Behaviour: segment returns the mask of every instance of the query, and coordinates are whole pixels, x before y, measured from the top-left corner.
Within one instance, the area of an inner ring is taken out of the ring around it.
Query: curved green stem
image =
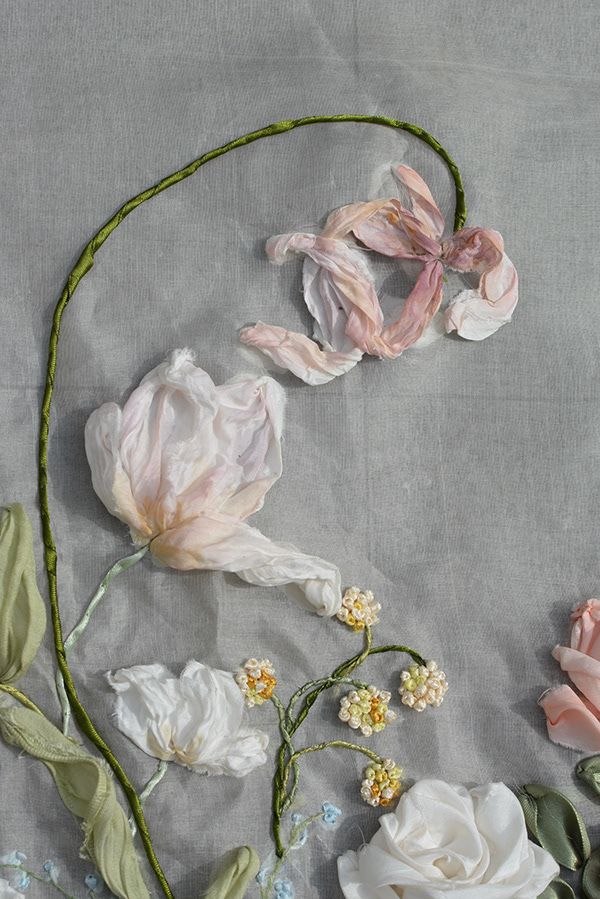
[[[79,621],[64,641],[64,648],[65,652],[72,648],[83,634],[88,625],[94,610],[103,598],[112,579],[119,574],[127,570],[143,558],[149,548],[149,544],[139,548],[136,552],[117,561],[108,571],[102,580]],[[62,711],[62,728],[64,736],[68,734],[70,719],[70,706],[62,674],[59,669],[56,674],[56,687]]]
[[[341,748],[361,753],[374,762],[380,762],[381,758],[378,754],[364,746],[341,740],[332,740],[309,746],[294,752],[284,766],[281,778],[280,792],[276,800],[274,796],[273,832],[277,857],[282,858],[286,852],[281,837],[281,819],[286,807],[284,797],[286,793],[288,780],[291,772],[297,765],[298,761],[302,756],[329,748]]]
[[[72,630],[64,641],[64,646],[65,650],[71,649],[79,639],[85,630],[95,609],[104,596],[109,585],[112,579],[119,574],[127,570],[143,558],[149,548],[149,543],[137,549],[134,553],[119,560],[110,568],[102,580],[78,623]]]
[[[38,482],[45,565],[48,579],[48,591],[57,663],[64,682],[64,689],[79,726],[108,762],[125,793],[139,829],[145,852],[165,895],[171,899],[172,892],[154,852],[137,794],[125,772],[96,728],[79,697],[66,659],[57,587],[57,551],[51,524],[48,484],[48,455],[50,419],[58,356],[58,347],[63,315],[81,281],[93,267],[95,255],[112,233],[137,207],[190,176],[205,164],[237,148],[267,137],[285,133],[306,125],[344,122],[367,123],[383,126],[410,133],[429,145],[447,165],[454,182],[456,203],[454,227],[459,229],[467,218],[463,185],[458,168],[447,152],[433,136],[419,126],[387,117],[370,115],[333,115],[329,116],[314,116],[282,121],[244,135],[208,152],[127,201],[89,240],[69,275],[54,312],[48,347],[47,371],[40,417]]]
[[[10,695],[21,703],[25,707],[42,715],[44,714],[40,709],[28,696],[12,685],[3,683],[0,683],[0,690]]]
[[[372,641],[372,634],[371,629],[368,625],[364,630],[365,640],[365,645],[362,651],[336,668],[329,678],[324,679],[321,683],[309,692],[306,697],[303,705],[296,719],[290,723],[290,734],[292,737],[300,725],[305,719],[312,706],[317,700],[321,693],[330,688],[340,678],[349,676],[367,657],[371,651]]]

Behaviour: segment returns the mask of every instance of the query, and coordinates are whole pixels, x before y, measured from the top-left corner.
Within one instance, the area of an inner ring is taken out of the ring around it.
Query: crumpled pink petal
[[[571,614],[572,625],[570,643],[571,647],[580,651],[600,662],[600,600],[592,598],[577,606]]]
[[[355,248],[338,239],[301,233],[278,236],[269,240],[266,247],[267,253],[275,263],[281,263],[289,252],[300,252],[306,254],[320,267],[321,287],[320,294],[329,304],[334,303],[346,316],[344,331],[346,337],[351,339],[355,347],[369,353],[374,339],[383,329],[383,316],[369,269],[363,255]],[[331,344],[332,350],[339,350],[344,348]],[[333,334],[326,334],[325,339],[329,342]],[[323,318],[318,322],[323,328]],[[308,308],[314,314],[316,308],[312,309]]]
[[[472,340],[483,340],[510,321],[518,300],[518,277],[515,267],[504,251],[503,239],[499,233],[490,229],[464,228],[453,235],[444,245],[444,262],[452,269],[462,272],[479,272],[481,276],[477,289],[461,291],[451,302],[445,314],[446,331],[455,331],[464,338]]]
[[[538,702],[546,714],[548,734],[552,741],[568,748],[588,752],[600,752],[600,721],[598,717],[568,685],[563,685],[545,693]]]
[[[548,692],[541,698],[540,703],[546,712],[548,720],[548,729],[551,739],[569,747],[590,751],[600,751],[600,599],[590,599],[576,607],[571,614],[570,646],[556,646],[551,653],[582,694],[582,699],[567,685]]]
[[[567,673],[574,684],[584,695],[594,708],[600,710],[600,662],[577,650],[562,646],[556,646],[552,652],[553,657],[559,662],[563,671]]]
[[[443,265],[438,261],[433,260],[426,263],[418,277],[415,286],[405,301],[400,315],[397,321],[387,327],[382,334],[381,343],[382,347],[381,356],[387,358],[395,358],[419,338],[439,308],[442,300],[443,292]]]
[[[513,265],[504,252],[502,237],[495,231],[478,228],[463,229],[443,242],[444,219],[423,179],[410,167],[401,165],[394,170],[408,200],[408,207],[397,199],[381,199],[347,205],[330,214],[322,234],[295,233],[276,236],[267,242],[267,253],[275,263],[281,263],[290,251],[306,255],[303,273],[304,300],[314,320],[314,342],[298,334],[261,323],[241,331],[241,338],[311,385],[323,384],[352,367],[358,359],[354,351],[384,358],[395,358],[420,338],[442,301],[443,267],[481,274],[478,289],[462,291],[452,302],[445,314],[446,329],[472,340],[482,340],[510,320],[518,299],[518,279]],[[396,322],[386,327],[370,270],[360,249],[350,243],[352,235],[371,251],[394,258],[418,261],[424,266]]]
[[[279,366],[290,371],[306,383],[312,386],[324,384],[354,367],[363,355],[362,350],[354,349],[346,353],[322,350],[316,343],[305,335],[276,326],[265,324],[259,321],[255,325],[244,328],[240,333],[240,339],[244,344],[258,348]]]

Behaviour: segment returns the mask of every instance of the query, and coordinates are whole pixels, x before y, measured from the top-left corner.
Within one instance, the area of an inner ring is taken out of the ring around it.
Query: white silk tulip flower
[[[319,615],[334,616],[341,604],[340,572],[335,565],[301,552],[290,544],[275,543],[245,521],[262,507],[266,493],[282,473],[281,439],[285,396],[281,387],[271,377],[239,377],[217,387],[206,372],[195,365],[190,350],[178,350],[145,376],[121,409],[116,403],[106,403],[92,413],[85,427],[85,443],[94,489],[109,511],[129,526],[134,544],[147,545],[158,562],[179,570],[204,569],[232,572],[254,585],[282,586]]]

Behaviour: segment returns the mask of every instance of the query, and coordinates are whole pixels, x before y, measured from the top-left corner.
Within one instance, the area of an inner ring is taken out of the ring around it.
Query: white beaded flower
[[[340,709],[338,715],[339,719],[347,724],[353,729],[359,729],[365,737],[383,730],[387,724],[397,719],[397,714],[387,707],[392,695],[386,691],[381,691],[376,687],[372,685],[367,688],[352,691],[340,700]]]
[[[244,667],[239,670],[235,676],[235,680],[245,698],[245,705],[250,708],[256,705],[261,705],[270,699],[277,683],[274,673],[274,668],[269,659],[261,659],[251,658],[246,661]]]
[[[392,759],[384,759],[380,762],[369,765],[364,772],[364,778],[361,785],[361,796],[365,802],[374,807],[380,806],[385,807],[390,805],[400,795],[402,788],[403,769]]]
[[[427,706],[440,707],[448,688],[445,672],[439,670],[437,663],[432,660],[427,662],[425,666],[412,665],[408,669],[401,672],[401,684],[399,691],[402,703],[418,712],[423,711]]]
[[[361,631],[367,626],[371,626],[377,623],[378,619],[377,613],[381,610],[381,604],[375,601],[372,591],[362,591],[354,585],[346,590],[342,599],[342,604],[337,614],[337,618],[357,632]]]

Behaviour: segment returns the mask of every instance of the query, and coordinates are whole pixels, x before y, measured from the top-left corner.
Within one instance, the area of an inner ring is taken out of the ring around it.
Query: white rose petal
[[[439,899],[446,894],[466,899],[536,899],[559,873],[558,866],[550,854],[528,840],[523,813],[515,796],[503,783],[493,783],[471,789],[434,780],[425,780],[417,783],[401,797],[395,812],[384,815],[379,819],[380,828],[371,841],[356,852],[349,851],[338,859],[339,882],[346,899],[390,899],[397,895],[405,899]]]

